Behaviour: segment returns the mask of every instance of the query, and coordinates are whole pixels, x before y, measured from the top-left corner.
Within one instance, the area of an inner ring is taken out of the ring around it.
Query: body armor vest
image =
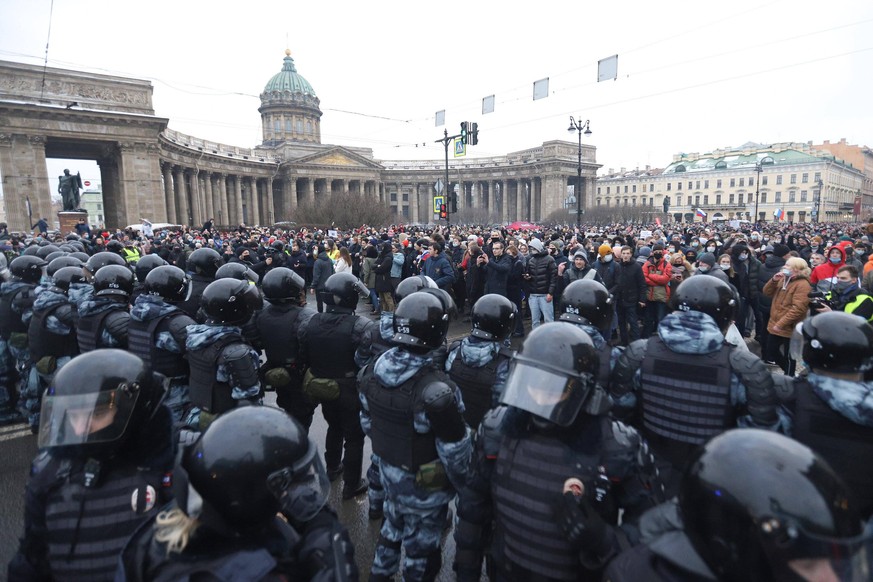
[[[810,384],[805,379],[795,384],[796,403],[792,429],[792,438],[810,447],[822,456],[843,479],[861,503],[860,508],[865,519],[873,513],[873,463],[861,461],[863,459],[873,459],[873,428],[857,424],[835,411],[814,392]]]
[[[33,292],[34,286],[26,286],[4,294],[0,298],[0,337],[8,341],[12,333],[28,333],[28,328],[21,320],[21,315],[12,309],[13,302],[20,293],[25,306],[31,307],[35,299]]]
[[[190,368],[189,390],[192,404],[212,414],[220,414],[235,407],[236,403],[232,397],[232,386],[225,382],[219,382],[216,378],[216,374],[220,356],[223,349],[227,346],[234,343],[243,343],[242,336],[236,333],[232,333],[222,337],[207,347],[194,351],[188,351],[188,357]]]
[[[80,351],[82,353],[95,350],[102,347],[102,334],[104,327],[104,323],[107,318],[119,311],[126,310],[126,305],[122,304],[119,304],[96,314],[78,317],[76,328],[76,335]]]
[[[653,448],[677,467],[684,462],[685,447],[680,447],[672,454],[659,445],[675,441],[693,446],[702,445],[711,438],[736,425],[736,414],[730,400],[731,368],[729,359],[732,346],[726,343],[717,351],[707,354],[681,354],[671,351],[658,336],[653,336],[648,340],[646,356],[641,367],[640,397],[642,414],[642,427],[644,434],[653,444]]]
[[[147,321],[142,321],[131,317],[128,329],[128,350],[142,359],[147,366],[169,378],[188,376],[189,369],[182,353],[175,353],[160,349],[156,346],[157,336],[161,327],[169,330],[171,318],[187,315],[179,309]],[[184,347],[184,340],[176,339],[180,346]]]
[[[597,381],[603,388],[608,388],[611,371],[611,364],[612,348],[607,341],[602,346],[598,351],[600,360],[599,364]]]
[[[156,471],[149,473],[137,470],[134,464],[122,471],[113,471],[106,467],[97,487],[85,487],[83,475],[78,474],[70,480],[69,463],[61,464],[54,483],[45,493],[45,515],[48,549],[47,556],[54,580],[75,581],[112,580],[118,564],[118,556],[128,538],[143,521],[159,511],[165,501],[161,475]]]
[[[399,386],[392,388],[383,386],[376,377],[371,366],[365,375],[361,388],[367,399],[371,420],[370,436],[374,453],[386,462],[409,472],[416,472],[420,465],[430,462],[438,458],[433,432],[422,434],[415,431],[414,424],[414,416],[419,407],[422,390],[431,383],[443,379],[433,370],[425,373],[424,378],[417,374]]]
[[[577,550],[568,542],[553,513],[555,498],[562,490],[566,479],[571,475],[589,483],[599,475],[600,455],[573,450],[568,444],[551,436],[534,432],[514,437],[504,436],[501,442],[491,482],[497,528],[495,537],[499,537],[503,556],[497,556],[498,563],[507,560],[525,569],[551,579],[576,581],[579,577],[580,564]],[[608,430],[608,419],[597,420]]]
[[[448,376],[457,384],[461,391],[465,408],[464,418],[468,425],[475,430],[479,425],[486,412],[493,407],[494,394],[493,387],[495,383],[497,370],[500,364],[511,357],[509,351],[502,347],[485,366],[474,367],[464,362],[460,351],[456,354]],[[449,348],[449,353],[457,346],[461,346],[459,342]]]
[[[34,311],[28,329],[28,344],[33,361],[35,362],[46,356],[62,357],[75,355],[78,351],[78,344],[75,340],[75,330],[66,335],[55,334],[46,328],[46,319],[59,309],[68,305],[62,303],[45,310]]]
[[[269,305],[258,314],[256,325],[259,336],[264,349],[269,367],[284,367],[293,365],[296,361],[299,351],[297,322],[302,308],[291,305]]]
[[[352,378],[356,375],[357,369],[354,359],[356,348],[352,333],[358,317],[352,314],[330,313],[321,313],[313,316],[309,323],[307,330],[307,342],[308,364],[314,377],[335,379]]]

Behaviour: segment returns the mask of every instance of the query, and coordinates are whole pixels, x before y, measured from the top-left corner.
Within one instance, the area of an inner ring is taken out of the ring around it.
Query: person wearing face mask
[[[651,257],[641,266],[646,281],[647,289],[644,323],[642,337],[647,339],[657,328],[659,323],[667,313],[667,303],[670,297],[670,289],[669,284],[672,277],[672,266],[664,256],[664,246],[657,244],[653,247]]]
[[[810,271],[804,260],[798,257],[790,257],[779,271],[767,283],[763,289],[763,294],[772,298],[772,302],[767,330],[770,335],[763,351],[765,361],[775,362],[789,375],[793,375],[795,363],[788,352],[791,337],[795,326],[806,318],[810,301],[808,295],[811,289],[809,278]]]
[[[843,248],[838,245],[829,249],[825,256],[825,262],[816,267],[811,273],[810,280],[816,291],[827,293],[831,290],[836,282],[838,269],[845,264],[845,254]]]
[[[859,284],[859,272],[854,266],[846,265],[837,270],[837,280],[832,290],[825,295],[827,302],[816,306],[816,313],[822,313],[832,311],[842,311],[859,316],[873,324],[873,298]]]
[[[761,258],[762,262],[758,281],[760,292],[757,299],[759,309],[762,319],[762,327],[760,335],[756,332],[756,338],[759,342],[763,350],[768,340],[769,333],[766,329],[769,321],[772,304],[771,298],[763,293],[763,287],[770,279],[784,267],[790,252],[789,247],[785,245],[768,246],[762,251]]]
[[[738,291],[741,298],[736,323],[738,329],[744,337],[751,337],[751,330],[748,325],[750,311],[754,316],[754,325],[756,331],[760,329],[760,316],[757,307],[757,297],[759,293],[759,274],[761,263],[757,260],[752,252],[745,243],[738,243],[730,249],[732,260],[733,274],[729,278]]]
[[[703,275],[713,276],[727,283],[729,282],[727,276],[720,266],[716,266],[716,257],[711,253],[707,252],[700,255],[696,271],[694,272],[694,276]]]
[[[845,241],[839,245],[842,246],[846,257],[845,262],[846,265],[853,266],[861,273],[863,269],[863,262],[858,257],[855,249],[852,243],[847,241]]]

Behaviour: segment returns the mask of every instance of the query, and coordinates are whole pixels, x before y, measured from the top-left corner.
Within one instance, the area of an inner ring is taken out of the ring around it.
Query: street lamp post
[[[812,219],[812,223],[818,223],[819,221],[820,208],[822,191],[823,187],[823,180],[819,179],[817,183],[818,188],[814,194],[813,204]]]
[[[763,169],[762,164],[759,160],[755,165],[755,170],[757,174],[756,183],[755,210],[754,218],[755,218],[754,224],[757,226],[759,219],[758,208],[760,187],[761,175]]]
[[[575,194],[577,207],[576,218],[576,225],[577,229],[581,229],[581,222],[582,208],[581,204],[582,194],[582,134],[589,135],[592,133],[589,126],[589,119],[583,122],[575,120],[571,115],[570,120],[570,125],[568,128],[568,132],[576,131],[578,134],[578,149],[577,172],[577,180],[575,190]]]

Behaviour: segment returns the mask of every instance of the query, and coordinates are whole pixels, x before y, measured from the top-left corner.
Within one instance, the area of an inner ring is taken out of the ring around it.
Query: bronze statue
[[[78,210],[80,206],[80,189],[84,189],[81,177],[78,172],[75,176],[71,175],[69,169],[64,169],[64,175],[59,176],[58,192],[62,195],[63,211],[70,211]]]

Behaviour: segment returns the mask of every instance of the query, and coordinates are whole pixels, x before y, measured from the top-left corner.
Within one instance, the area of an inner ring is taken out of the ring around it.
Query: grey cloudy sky
[[[566,131],[570,115],[590,120],[598,162],[606,168],[667,165],[676,152],[701,152],[748,142],[846,140],[873,146],[870,101],[873,65],[873,3],[869,0],[762,0],[756,3],[719,3],[681,0],[589,2],[456,1],[278,2],[66,0],[48,0],[1,0],[0,5],[0,59],[42,64],[48,37],[48,65],[151,79],[156,115],[169,118],[169,127],[198,137],[244,147],[255,146],[261,139],[258,95],[269,78],[280,70],[286,46],[291,49],[298,69],[322,99],[322,142],[371,147],[380,159],[442,159],[441,128],[434,125],[434,113],[444,108],[450,134],[465,120],[479,122],[480,142],[468,155],[488,156],[536,146],[550,139],[577,139]],[[596,83],[597,60],[619,54],[618,80]],[[533,102],[532,82],[549,77],[550,95]],[[481,98],[495,94],[496,112],[482,115]]]

